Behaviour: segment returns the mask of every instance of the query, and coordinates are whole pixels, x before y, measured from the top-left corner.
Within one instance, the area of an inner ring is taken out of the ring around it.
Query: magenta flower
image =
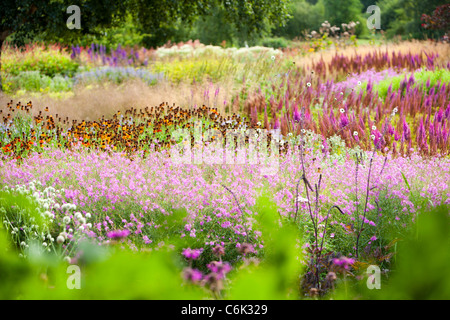
[[[118,240],[116,239],[121,239],[127,237],[130,233],[130,231],[128,230],[115,230],[107,233],[108,238]]]
[[[197,269],[187,268],[185,268],[184,273],[184,277],[185,279],[194,283],[199,282],[203,279],[203,275],[202,272]]]
[[[188,248],[183,250],[182,255],[186,257],[185,258],[194,260],[198,259],[198,258],[203,251],[203,248],[199,249],[194,249]]]
[[[211,271],[212,272],[217,274],[219,279],[224,277],[231,269],[231,265],[228,262],[214,261],[207,265],[207,266]]]
[[[347,270],[349,266],[353,264],[355,261],[355,259],[344,257],[340,257],[342,258],[337,258],[333,259],[333,263],[338,266],[342,267]]]

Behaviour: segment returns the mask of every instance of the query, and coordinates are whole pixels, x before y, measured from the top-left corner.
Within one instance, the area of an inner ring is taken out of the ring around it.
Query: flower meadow
[[[73,45],[68,52],[60,51],[75,72],[58,74],[72,84],[66,90],[109,82],[117,85],[137,79],[152,87],[167,81],[176,89],[181,80],[206,85],[203,104],[180,105],[170,99],[155,106],[128,105],[124,110],[111,105],[111,112],[96,119],[72,119],[44,105],[9,100],[0,108],[0,264],[1,298],[12,299],[262,299],[449,299],[448,254],[450,193],[450,112],[448,62],[435,51],[407,52],[370,47],[367,52],[335,53],[328,60],[316,52],[309,52],[312,58],[298,61],[278,50],[255,48],[228,50],[193,42],[159,50],[121,48],[111,50],[95,44],[84,49]],[[10,49],[6,69],[15,62],[25,69],[11,77],[29,77],[29,72],[44,74],[45,69],[29,69],[26,54]],[[276,172],[264,172],[264,155],[254,159],[251,154],[265,149],[276,162]],[[218,94],[228,80],[234,89],[223,103],[218,101]],[[186,162],[175,162],[174,151],[193,156]],[[80,279],[68,277],[68,267],[80,271]],[[28,51],[39,50],[42,59],[50,63],[44,49],[28,47]],[[217,87],[212,102],[209,95],[213,83]],[[225,152],[233,155],[233,162],[224,161]],[[55,81],[53,71],[44,75]],[[241,134],[242,141],[230,134]],[[180,129],[189,136],[180,137]]]

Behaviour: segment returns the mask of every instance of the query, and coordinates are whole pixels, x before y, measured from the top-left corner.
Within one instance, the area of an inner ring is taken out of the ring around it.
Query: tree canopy
[[[166,41],[167,30],[179,20],[190,25],[200,16],[211,14],[214,8],[219,8],[223,9],[225,21],[234,24],[239,30],[249,35],[256,34],[262,30],[267,23],[281,25],[290,17],[287,8],[290,0],[166,0],[53,0],[49,1],[37,0],[2,0],[2,14],[0,18],[0,29],[1,41],[5,40],[8,35],[14,34],[14,40],[20,42],[38,33],[44,35],[46,39],[62,39],[70,41],[84,34],[100,33],[103,28],[119,24],[129,15],[133,16],[133,21],[144,32],[151,35],[147,40],[147,44],[153,46],[160,45]],[[81,17],[81,30],[69,29],[66,24],[68,17],[67,8],[72,5],[80,7]]]

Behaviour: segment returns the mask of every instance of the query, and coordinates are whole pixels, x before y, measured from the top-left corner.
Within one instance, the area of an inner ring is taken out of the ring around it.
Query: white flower
[[[26,245],[26,244],[23,240],[20,244],[20,246],[25,247]]]
[[[373,141],[375,139],[375,135],[372,135],[370,136]]]
[[[306,203],[309,202],[308,199],[304,198],[300,196],[298,196],[296,200],[296,202]]]
[[[275,59],[275,56],[271,56],[272,61],[276,60]]]
[[[396,106],[393,110],[394,115],[396,112],[398,112],[398,108]]]
[[[292,136],[293,135],[290,131],[288,134],[288,136]]]
[[[75,218],[78,220],[79,220],[83,217],[82,216],[80,212],[76,212],[75,214]]]
[[[353,135],[356,136],[358,136],[358,132],[356,131],[354,131]]]
[[[301,131],[303,134],[307,132],[306,131],[305,129],[301,129]]]
[[[358,86],[362,85],[361,84],[361,81],[358,81]]]
[[[260,126],[261,124],[261,122],[257,122],[257,125]]]
[[[47,247],[47,243],[45,242],[44,242],[41,244],[45,247]]]
[[[341,92],[340,91],[340,95],[343,95],[345,93]]]
[[[340,110],[341,113],[344,113],[345,111],[342,107]]]
[[[68,256],[66,256],[66,258],[65,256],[63,260],[67,262],[68,263],[72,262],[71,261],[71,258]]]
[[[307,86],[310,87],[311,85],[310,81],[309,83],[308,81]]]
[[[376,131],[374,130],[376,130],[376,126],[372,126],[372,130]]]
[[[65,216],[63,219],[63,223],[65,224],[69,224],[70,222],[70,217],[69,216]]]
[[[255,134],[254,137],[257,138],[258,138],[258,134]]]
[[[86,213],[85,216],[87,219],[91,218],[91,214],[90,213]]]
[[[65,240],[64,236],[60,235],[59,235],[56,240],[56,241],[58,244],[62,244]]]

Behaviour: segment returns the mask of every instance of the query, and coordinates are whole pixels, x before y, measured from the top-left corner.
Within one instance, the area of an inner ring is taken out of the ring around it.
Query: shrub
[[[19,90],[24,91],[37,92],[41,91],[52,92],[62,92],[70,91],[72,87],[72,81],[66,76],[56,75],[53,79],[37,70],[35,71],[25,71],[20,73],[16,76],[7,76],[6,79],[8,79],[7,83],[8,85],[4,88],[5,92],[10,93],[15,93]]]
[[[79,66],[78,63],[70,58],[69,54],[65,53],[59,46],[53,46],[45,49],[43,46],[33,45],[35,46],[27,46],[21,49],[21,51],[16,48],[6,47],[2,56],[2,72],[9,73],[16,76],[25,71],[38,71],[42,74],[52,78],[57,74],[72,76],[75,74]]]
[[[260,41],[260,45],[266,47],[271,47],[275,49],[283,48],[287,48],[289,44],[287,40],[283,38],[279,37],[275,37],[277,38],[267,38],[263,39]]]

